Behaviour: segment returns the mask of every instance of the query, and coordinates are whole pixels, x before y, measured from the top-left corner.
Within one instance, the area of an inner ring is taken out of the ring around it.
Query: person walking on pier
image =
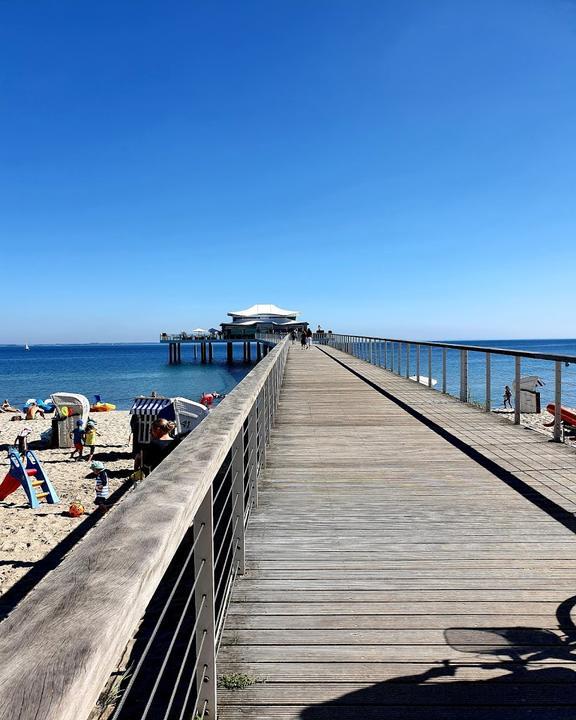
[[[307,337],[304,328],[301,332],[300,339],[302,349],[306,349],[307,347]]]
[[[506,408],[508,403],[509,409],[512,409],[511,399],[512,395],[511,388],[507,385],[506,384],[504,391],[503,402],[504,400],[504,408]]]
[[[294,343],[296,339],[296,334],[294,330],[291,330],[290,333],[291,344],[295,344]]]
[[[312,343],[312,340],[313,334],[310,328],[307,328],[306,333],[306,348],[309,349]]]

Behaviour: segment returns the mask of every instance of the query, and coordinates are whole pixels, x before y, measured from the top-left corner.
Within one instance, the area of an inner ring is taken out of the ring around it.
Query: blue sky
[[[42,1],[12,2],[0,1],[0,219],[5,301],[0,342],[67,342],[156,340],[158,332],[212,326],[225,319],[226,311],[269,302],[302,311],[305,319],[339,331],[424,339],[573,337],[574,273],[576,254],[576,2],[564,0],[237,0]]]

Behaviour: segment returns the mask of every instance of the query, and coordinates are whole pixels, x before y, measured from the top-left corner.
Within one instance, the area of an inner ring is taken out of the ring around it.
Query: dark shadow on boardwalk
[[[544,629],[528,627],[488,628],[450,628],[445,633],[446,641],[452,647],[462,652],[508,658],[490,662],[466,662],[461,665],[445,660],[419,674],[398,677],[343,696],[329,702],[307,707],[300,715],[301,720],[401,719],[406,720],[421,718],[440,720],[473,718],[477,720],[527,720],[537,718],[555,720],[572,720],[576,715],[576,670],[541,663],[576,663],[576,628],[569,613],[576,604],[576,595],[561,603],[556,613],[562,637]],[[488,671],[501,671],[503,675],[485,680],[459,681],[457,677],[459,668],[472,667]]]

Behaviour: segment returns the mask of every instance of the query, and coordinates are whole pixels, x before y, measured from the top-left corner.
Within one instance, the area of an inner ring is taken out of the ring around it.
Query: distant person
[[[204,392],[200,399],[200,403],[209,409],[212,405],[214,401],[214,393]]]
[[[304,349],[307,347],[307,338],[306,333],[304,329],[302,329],[300,337],[301,348]]]
[[[12,407],[7,399],[5,399],[1,405],[0,407],[0,411],[7,413],[17,413],[20,411],[16,408]]]
[[[28,437],[31,432],[31,427],[24,426],[20,431],[17,436],[14,443],[23,462],[26,463],[26,454],[28,451]]]
[[[310,328],[309,327],[306,331],[306,348],[309,349],[312,343],[312,340],[313,334]]]
[[[296,339],[296,334],[294,330],[291,330],[290,333],[291,344],[295,344],[294,343]]]
[[[91,464],[91,469],[96,477],[95,486],[95,492],[96,494],[94,504],[98,507],[100,511],[105,512],[108,510],[109,487],[109,481],[107,472],[104,463],[97,461],[93,461]]]
[[[95,451],[96,441],[97,436],[101,435],[97,430],[96,425],[96,421],[89,419],[87,422],[84,437],[84,445],[88,452],[87,461],[92,462]]]
[[[512,408],[511,399],[512,395],[511,388],[507,385],[506,385],[504,390],[504,394],[503,398],[504,402],[504,408],[508,406],[511,410]]]
[[[72,438],[74,446],[74,450],[70,456],[71,459],[82,460],[83,456],[84,444],[85,432],[83,428],[83,420],[77,420],[74,430],[70,433],[70,437]],[[76,454],[78,456],[75,458]]]
[[[46,417],[44,411],[35,403],[31,403],[26,410],[26,417],[25,415],[26,420],[31,420],[35,419],[38,414],[42,418]]]

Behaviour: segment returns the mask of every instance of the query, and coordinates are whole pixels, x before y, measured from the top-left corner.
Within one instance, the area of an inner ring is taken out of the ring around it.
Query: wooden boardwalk
[[[576,639],[569,612],[576,599],[576,540],[573,513],[576,506],[576,454],[537,435],[331,349],[293,347],[290,351],[277,421],[260,490],[258,511],[252,514],[247,535],[247,572],[236,584],[219,653],[219,674],[244,673],[257,682],[242,690],[219,690],[219,719],[224,720],[279,718],[308,720],[365,719],[573,720],[576,716],[576,668],[569,644]]]

